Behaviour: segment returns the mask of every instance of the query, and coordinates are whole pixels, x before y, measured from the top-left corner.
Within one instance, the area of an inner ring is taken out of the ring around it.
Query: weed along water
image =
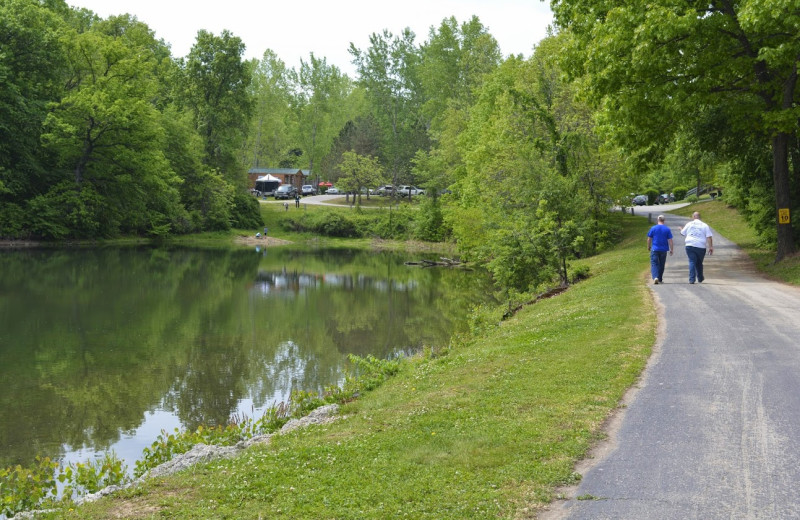
[[[112,449],[130,469],[161,431],[227,424],[231,417],[258,417],[266,408],[289,399],[292,390],[320,392],[346,378],[348,354],[386,358],[445,343],[473,306],[489,294],[487,280],[479,273],[453,269],[426,269],[404,266],[406,255],[371,251],[337,250],[304,251],[282,248],[263,250],[101,249],[1,251],[0,256],[0,378],[5,383],[0,398],[0,467],[32,464],[38,454],[65,463],[86,461]]]

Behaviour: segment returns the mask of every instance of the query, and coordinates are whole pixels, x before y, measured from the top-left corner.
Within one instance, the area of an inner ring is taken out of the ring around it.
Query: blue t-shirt
[[[672,232],[669,227],[663,224],[657,224],[650,229],[647,236],[652,238],[652,245],[651,249],[654,251],[670,251],[668,239],[669,240],[673,238]]]

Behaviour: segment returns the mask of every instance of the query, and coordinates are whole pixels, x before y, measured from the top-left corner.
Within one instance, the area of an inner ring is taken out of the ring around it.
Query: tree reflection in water
[[[0,411],[6,420],[0,422],[0,465],[29,464],[37,454],[77,461],[112,447],[125,458],[136,447],[135,459],[154,438],[153,432],[178,422],[185,428],[226,423],[233,414],[257,415],[267,406],[287,399],[293,389],[320,391],[344,379],[348,353],[386,357],[446,342],[472,306],[491,292],[485,275],[446,269],[423,269],[403,266],[403,255],[345,250],[304,251],[284,248],[266,250],[108,249],[0,251],[0,376],[6,384],[0,396]]]

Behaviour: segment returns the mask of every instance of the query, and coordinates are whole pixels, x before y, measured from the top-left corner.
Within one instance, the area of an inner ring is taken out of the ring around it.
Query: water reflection
[[[0,376],[6,384],[0,396],[0,465],[29,464],[37,453],[68,460],[83,460],[93,453],[112,448],[131,465],[161,429],[225,423],[233,413],[256,415],[266,407],[287,399],[292,389],[319,390],[344,379],[348,354],[390,356],[446,341],[471,305],[487,295],[486,280],[473,272],[405,267],[399,254],[335,250],[302,251],[283,248],[267,250],[200,251],[155,249],[44,250],[0,251]]]

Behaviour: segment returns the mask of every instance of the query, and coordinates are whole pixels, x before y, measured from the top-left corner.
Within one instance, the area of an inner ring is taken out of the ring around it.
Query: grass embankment
[[[140,488],[67,512],[50,515],[59,518],[358,518],[530,518],[551,499],[558,486],[575,482],[574,465],[601,435],[602,424],[643,369],[655,339],[656,315],[642,275],[648,264],[640,246],[649,224],[642,218],[622,217],[626,236],[617,249],[585,261],[593,276],[557,296],[527,307],[499,326],[489,325],[470,340],[456,341],[440,355],[419,356],[404,364],[400,373],[383,386],[342,407],[342,419],[325,427],[313,427],[275,438],[271,445],[252,448],[236,459],[203,464],[176,476],[154,479]]]
[[[673,214],[690,217],[694,211],[699,211],[702,219],[721,235],[737,244],[753,261],[756,268],[766,276],[777,280],[796,285],[800,285],[800,255],[796,255],[783,259],[780,263],[775,263],[776,252],[774,247],[766,247],[755,232],[735,208],[730,207],[722,201],[711,201],[691,205],[669,212]]]

